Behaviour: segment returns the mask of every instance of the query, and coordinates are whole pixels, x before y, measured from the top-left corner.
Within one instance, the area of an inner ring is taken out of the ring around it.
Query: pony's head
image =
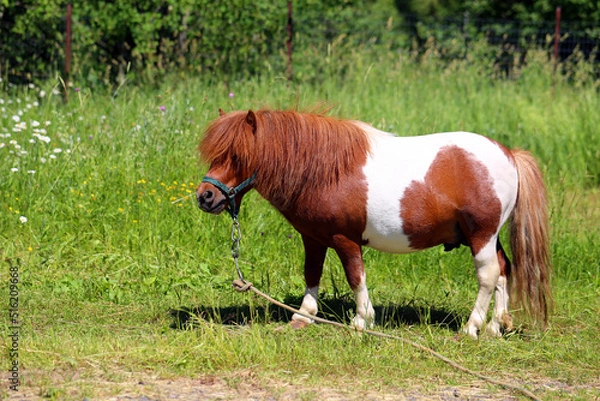
[[[244,194],[253,187],[278,210],[283,211],[300,202],[306,204],[319,202],[325,192],[336,186],[365,163],[370,146],[369,139],[359,124],[326,116],[320,113],[302,113],[295,111],[281,111],[264,109],[256,111],[237,111],[223,114],[209,126],[199,148],[202,158],[210,166],[203,183],[196,189],[200,209],[215,214],[239,204]]]
[[[220,117],[209,126],[200,144],[199,149],[202,159],[211,166],[196,191],[197,198],[199,207],[204,211],[214,214],[218,214],[227,209],[232,216],[236,216],[243,196],[254,186],[255,171],[253,171],[253,146],[256,129],[256,117],[253,111],[224,113],[220,109]]]

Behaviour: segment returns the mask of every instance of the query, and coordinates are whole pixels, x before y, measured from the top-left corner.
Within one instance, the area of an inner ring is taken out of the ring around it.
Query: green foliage
[[[428,22],[435,19],[452,18],[461,18],[464,14],[469,18],[477,18],[501,20],[530,21],[550,21],[554,20],[557,5],[561,7],[563,20],[580,22],[593,24],[600,19],[600,8],[596,2],[592,1],[569,0],[560,2],[560,4],[546,0],[509,1],[497,0],[481,0],[466,2],[451,0],[428,0],[424,1],[414,0],[395,0],[396,6],[401,14],[414,16],[421,20]]]
[[[150,80],[153,75],[162,76],[165,72],[180,69],[202,73],[239,73],[252,74],[264,67],[263,61],[281,47],[285,38],[286,9],[273,3],[241,0],[215,2],[208,0],[150,0],[142,2],[93,0],[74,0],[73,5],[73,75],[91,83],[109,83],[122,78],[130,67]],[[13,76],[26,73],[48,73],[52,68],[61,71],[56,64],[64,60],[64,37],[67,0],[27,1],[23,0],[2,6],[2,36],[12,38],[2,44],[3,63],[8,64],[8,73]]]

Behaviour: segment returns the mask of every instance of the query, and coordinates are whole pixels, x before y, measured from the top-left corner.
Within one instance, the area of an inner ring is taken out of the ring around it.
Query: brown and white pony
[[[316,317],[319,284],[327,248],[333,248],[341,260],[349,284],[355,295],[357,311],[352,323],[359,328],[372,327],[374,319],[374,311],[368,295],[361,247],[366,246],[385,252],[408,253],[443,244],[447,250],[463,245],[470,247],[475,266],[479,289],[474,308],[464,330],[475,339],[484,324],[491,297],[495,294],[494,314],[486,329],[496,336],[513,326],[509,308],[509,293],[538,322],[546,324],[551,297],[549,283],[550,270],[547,209],[542,175],[534,159],[527,151],[509,149],[490,139],[473,133],[453,132],[411,137],[397,137],[359,121],[342,120],[323,115],[290,111],[262,110],[256,112],[237,111],[224,114],[210,124],[199,147],[203,160],[210,164],[210,168],[196,192],[200,209],[215,214],[226,210],[235,215],[244,194],[253,188],[279,211],[301,235],[305,250],[304,270],[306,289],[300,311]],[[510,242],[514,263],[510,262],[499,241],[499,230],[510,219]],[[298,328],[311,323],[311,319],[295,314],[291,323]]]

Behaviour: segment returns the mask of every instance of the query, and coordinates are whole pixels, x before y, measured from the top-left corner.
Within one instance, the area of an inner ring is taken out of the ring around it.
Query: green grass
[[[506,338],[473,341],[459,333],[475,300],[476,284],[469,252],[463,248],[446,254],[439,248],[408,255],[389,255],[366,249],[368,284],[380,316],[377,328],[420,342],[484,374],[525,385],[548,398],[599,396],[597,336],[600,331],[600,253],[597,244],[600,239],[600,135],[600,100],[597,81],[570,76],[552,81],[551,66],[536,58],[512,79],[495,79],[489,69],[467,61],[442,70],[433,60],[420,64],[390,56],[372,60],[357,56],[342,75],[334,72],[319,83],[290,85],[278,76],[226,84],[202,79],[177,77],[155,89],[125,85],[115,94],[83,87],[66,106],[55,95],[40,96],[40,89],[50,94],[53,87],[8,89],[0,94],[0,218],[0,300],[7,306],[10,266],[19,268],[20,359],[22,385],[50,398],[93,397],[104,391],[119,393],[119,386],[101,390],[94,379],[117,384],[138,372],[169,378],[216,374],[227,378],[232,388],[239,384],[234,372],[251,371],[256,380],[276,380],[316,386],[326,383],[350,383],[358,389],[418,388],[427,392],[446,386],[473,383],[473,379],[401,343],[356,335],[321,325],[294,332],[285,323],[287,315],[248,295],[231,290],[234,269],[230,254],[230,221],[226,215],[216,217],[201,213],[190,196],[207,167],[198,164],[196,148],[203,129],[223,109],[312,107],[322,101],[332,106],[331,114],[367,121],[381,129],[407,135],[464,129],[488,135],[510,146],[532,150],[542,165],[550,191],[555,309],[547,333],[527,329]],[[304,290],[300,236],[255,192],[245,198],[240,220],[243,232],[241,266],[250,282],[279,300],[298,305]],[[324,315],[345,321],[353,312],[352,297],[336,256],[329,253],[322,285]],[[3,370],[8,370],[10,346],[8,313],[2,313],[0,349]],[[36,128],[52,141],[30,143]],[[61,378],[77,377],[79,385],[69,385]],[[27,125],[18,130],[14,116]]]

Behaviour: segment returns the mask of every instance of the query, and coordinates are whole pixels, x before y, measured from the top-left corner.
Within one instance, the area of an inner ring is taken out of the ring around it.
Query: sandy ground
[[[2,399],[27,401],[56,399],[90,401],[94,400],[111,401],[214,400],[245,400],[292,401],[322,400],[337,401],[446,400],[510,400],[527,399],[521,395],[487,383],[475,380],[455,386],[447,385],[436,386],[434,381],[426,386],[416,384],[410,388],[384,389],[365,389],[363,384],[360,389],[353,389],[351,385],[334,387],[325,383],[318,387],[308,387],[284,381],[264,379],[259,380],[243,372],[227,378],[212,376],[203,376],[195,379],[185,378],[162,379],[146,375],[134,375],[126,380],[122,377],[118,380],[79,378],[75,375],[62,382],[51,381],[51,384],[38,383],[30,386],[22,385],[17,392],[1,388],[0,395]],[[580,396],[584,395],[584,399],[600,400],[600,382],[583,386],[570,386],[561,382],[538,381],[528,387],[541,399],[570,399],[576,395]]]

